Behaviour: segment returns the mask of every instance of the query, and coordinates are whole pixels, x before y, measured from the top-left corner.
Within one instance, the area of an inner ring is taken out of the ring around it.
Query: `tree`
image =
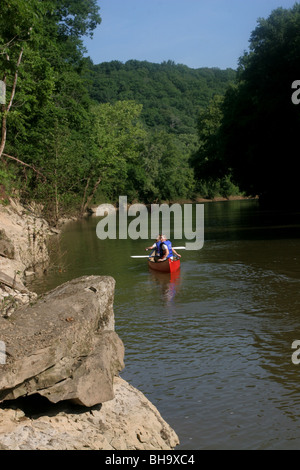
[[[199,144],[200,144],[198,150],[194,154],[191,159],[197,179],[201,180],[213,177],[217,178],[225,172],[219,156],[218,143],[219,145],[219,133],[223,115],[221,107],[223,102],[223,97],[216,94],[210,102],[208,107],[200,111],[198,118],[197,125]]]
[[[95,105],[92,110],[93,128],[92,142],[93,148],[92,158],[87,162],[89,167],[86,172],[86,183],[81,208],[83,214],[91,202],[100,184],[105,184],[110,183],[110,187],[113,188],[113,196],[117,196],[120,189],[123,189],[124,181],[126,181],[128,164],[136,161],[139,155],[142,143],[146,134],[139,120],[142,106],[132,101],[120,101],[113,104],[108,104],[110,103]]]
[[[156,131],[148,134],[135,175],[131,179],[132,183],[136,182],[135,186],[139,188],[138,197],[146,202],[169,200],[184,199],[192,197],[194,189],[194,176],[193,171],[189,164],[190,149],[184,137],[175,137],[164,131]],[[192,140],[191,135],[189,137],[189,144]]]
[[[5,105],[2,115],[2,147],[6,146],[5,158],[22,165],[23,170],[14,171],[20,177],[20,194],[29,198],[33,197],[43,202],[52,219],[57,220],[60,211],[67,199],[72,200],[81,193],[83,179],[82,170],[86,166],[82,163],[90,149],[88,143],[90,122],[89,117],[90,98],[85,83],[82,35],[91,35],[96,25],[101,21],[98,11],[96,0],[23,0],[5,0],[1,6],[0,31],[0,66],[6,80],[10,98]],[[6,169],[8,163],[2,159]]]
[[[207,108],[202,110],[199,114],[197,125],[198,132],[199,146],[197,150],[192,155],[190,159],[191,164],[194,169],[196,181],[196,190],[199,195],[206,198],[213,198],[218,196],[227,197],[231,195],[235,195],[240,194],[239,187],[232,183],[231,173],[231,169],[226,166],[222,155],[220,149],[222,142],[220,134],[223,117],[223,111],[222,109],[224,97],[216,94]]]
[[[0,159],[2,156],[5,148],[7,137],[7,123],[8,115],[11,111],[15,97],[20,66],[24,52],[30,48],[30,44],[35,33],[35,29],[39,29],[39,16],[42,12],[42,5],[36,0],[3,0],[1,4],[0,29],[0,68],[2,75],[1,79],[6,90],[6,101],[2,104],[1,115],[1,130]]]
[[[240,60],[238,79],[238,86],[229,90],[226,95],[223,108],[224,116],[221,129],[222,153],[227,167],[231,168],[235,179],[244,190],[251,194],[259,194],[262,199],[269,199],[278,195],[294,196],[298,193],[297,158],[298,138],[300,122],[300,108],[293,104],[291,98],[292,93],[291,85],[299,77],[300,45],[300,4],[295,4],[294,8],[287,10],[280,8],[272,12],[268,19],[260,19],[256,28],[251,35],[250,50]]]
[[[190,134],[196,134],[195,124],[200,107],[205,107],[214,94],[224,94],[228,85],[235,77],[235,73],[232,69],[222,70],[216,68],[210,69],[206,68],[194,69],[170,61],[156,64],[145,61],[130,60],[123,64],[117,61],[107,62],[95,65],[90,64],[90,95],[98,102],[115,102],[119,100],[134,100],[143,105],[141,118],[149,129],[164,130],[173,135]]]

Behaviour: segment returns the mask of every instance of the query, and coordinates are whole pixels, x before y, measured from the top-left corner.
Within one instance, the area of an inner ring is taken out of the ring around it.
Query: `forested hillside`
[[[1,0],[0,9],[0,200],[5,201],[11,195],[42,203],[45,216],[54,223],[67,212],[83,214],[91,204],[118,201],[119,195],[127,195],[129,201],[153,202],[237,194],[240,190],[266,197],[277,193],[296,195],[298,184],[296,152],[300,119],[297,90],[292,89],[292,83],[299,85],[300,25],[300,5],[296,4],[291,10],[277,9],[265,20],[260,20],[250,39],[250,50],[241,57],[239,71],[202,68],[196,70],[169,61],[159,64],[131,60],[123,64],[116,61],[95,65],[84,55],[83,38],[91,35],[101,21],[97,0]]]
[[[91,73],[90,94],[93,99],[100,103],[114,103],[119,100],[134,100],[143,105],[141,118],[146,125],[151,128],[161,129],[174,134],[195,134],[197,130],[196,124],[199,111],[207,107],[211,98],[216,94],[223,95],[231,82],[235,80],[236,72],[231,69],[223,70],[216,68],[208,68],[192,69],[186,66],[169,61],[158,64],[142,61],[130,60],[124,64],[118,61],[107,62],[96,65],[91,65]]]
[[[88,77],[88,87],[91,98],[104,106],[116,106],[121,102],[141,104],[140,120],[146,131],[144,143],[138,160],[127,165],[127,184],[124,189],[130,198],[145,202],[193,198],[197,196],[208,197],[236,195],[240,193],[238,186],[231,183],[229,171],[224,175],[204,178],[200,175],[194,177],[194,156],[202,136],[198,127],[199,117],[209,106],[213,100],[223,96],[236,77],[236,71],[230,69],[206,68],[194,69],[170,61],[157,64],[144,61],[130,60],[124,64],[118,61],[107,62],[96,65],[90,63]],[[106,193],[113,197],[107,187]]]
[[[17,195],[22,199],[42,203],[45,216],[54,224],[63,214],[76,212],[83,214],[90,205],[104,202],[117,202],[120,194],[127,195],[129,201],[149,202],[194,197],[198,190],[190,158],[198,145],[197,116],[200,109],[208,104],[210,98],[217,93],[224,94],[227,85],[234,78],[235,72],[212,69],[192,70],[187,67],[169,62],[160,65],[134,61],[123,64],[117,62],[95,65],[84,54],[83,37],[92,36],[94,28],[101,23],[97,1],[93,0],[2,0],[0,7],[0,77],[2,89],[6,88],[6,96],[1,95],[0,114],[1,131],[0,154],[0,179],[1,199],[5,201],[9,195]]]

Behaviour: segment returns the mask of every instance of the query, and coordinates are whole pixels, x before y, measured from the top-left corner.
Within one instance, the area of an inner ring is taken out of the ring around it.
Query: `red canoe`
[[[156,261],[152,258],[148,258],[148,264],[150,268],[156,271],[170,273],[172,273],[180,269],[180,259],[174,260],[168,259],[164,261],[158,262],[160,261]]]

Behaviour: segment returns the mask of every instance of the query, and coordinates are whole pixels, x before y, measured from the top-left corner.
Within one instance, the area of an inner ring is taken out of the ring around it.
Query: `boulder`
[[[0,339],[6,346],[6,363],[0,366],[0,402],[34,394],[42,395],[54,404],[65,399],[89,407],[113,399],[113,378],[123,369],[124,349],[122,342],[114,330],[113,303],[115,280],[108,276],[88,276],[68,282],[39,298],[33,304],[19,308],[8,318],[0,317]]]
[[[180,442],[175,432],[162,417],[154,405],[138,390],[119,377],[114,379],[114,399],[101,405],[97,405],[89,409],[75,406],[68,402],[62,402],[39,410],[35,407],[34,411],[29,412],[29,405],[23,409],[16,406],[0,409],[0,450],[132,450],[167,450],[174,449]]]

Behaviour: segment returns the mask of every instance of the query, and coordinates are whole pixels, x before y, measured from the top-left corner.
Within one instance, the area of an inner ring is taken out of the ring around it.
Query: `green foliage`
[[[55,224],[61,216],[76,210],[84,212],[89,205],[108,199],[115,202],[121,194],[126,194],[131,201],[137,200],[145,202],[186,199],[194,196],[197,188],[198,169],[191,166],[191,156],[197,150],[197,116],[215,95],[223,95],[228,85],[235,77],[234,70],[204,69],[193,70],[169,61],[159,65],[146,62],[130,61],[125,64],[116,61],[97,65],[84,58],[83,36],[92,36],[94,28],[101,22],[97,0],[2,0],[0,23],[0,75],[7,85],[7,102],[0,111],[2,130],[8,130],[0,146],[6,149],[0,156],[0,184],[7,190],[16,190],[24,199],[33,199],[43,204],[45,216]],[[212,160],[213,151],[207,146],[207,159]],[[201,139],[206,140],[203,132]]]
[[[0,182],[1,180],[0,189],[0,200],[3,199],[3,196],[7,197],[8,196],[12,196],[13,189],[13,185],[17,184],[16,183],[15,179],[16,179],[14,174],[4,165],[6,164],[0,164]]]
[[[196,121],[199,110],[207,105],[210,99],[216,94],[224,94],[229,83],[235,79],[235,73],[232,69],[222,70],[215,68],[210,69],[206,68],[194,69],[170,61],[157,64],[144,61],[129,60],[124,64],[117,61],[108,62],[97,65],[91,65],[90,74],[91,78],[90,93],[93,99],[101,103],[132,99],[143,105],[141,117],[147,127],[163,130],[173,134],[194,134]]]
[[[196,192],[203,197],[211,199],[217,197],[226,197],[241,194],[238,186],[232,182],[231,171],[224,163],[223,159],[220,153],[221,138],[220,134],[223,117],[223,113],[222,109],[224,97],[216,95],[210,102],[208,107],[199,114],[197,126],[198,130],[199,146],[197,150],[191,156],[190,161],[195,173],[196,179]]]
[[[236,184],[249,195],[260,195],[261,199],[271,200],[279,195],[288,195],[297,199],[298,178],[296,153],[300,121],[300,107],[292,104],[292,84],[298,77],[300,54],[300,5],[296,4],[289,10],[279,8],[273,11],[268,19],[259,19],[258,25],[251,35],[250,42],[250,50],[240,58],[236,84],[229,86],[224,98],[215,97],[206,110],[200,113],[198,123],[199,147],[191,159],[191,163],[194,168],[198,183],[197,190],[203,194],[221,193],[225,190],[232,193],[236,190],[232,184]]]
[[[149,202],[155,200],[171,200],[192,198],[198,188],[190,158],[197,148],[197,120],[199,112],[204,111],[210,100],[216,95],[216,99],[224,93],[229,84],[235,77],[235,72],[230,69],[224,70],[206,68],[195,70],[183,65],[178,65],[170,61],[159,64],[131,60],[124,64],[118,61],[114,61],[97,65],[90,64],[89,79],[89,88],[91,96],[99,103],[116,103],[120,100],[134,100],[142,105],[141,119],[148,133],[144,146],[137,164],[127,166],[128,182],[126,188],[129,198]],[[198,179],[197,165],[193,165]]]
[[[92,137],[93,153],[88,172],[89,183],[92,188],[98,189],[100,182],[108,187],[109,197],[116,200],[118,199],[118,195],[126,191],[126,183],[128,176],[128,167],[136,165],[143,143],[146,133],[139,120],[142,107],[133,101],[125,101],[112,104],[97,104],[91,109],[93,125],[93,133]]]
[[[297,2],[294,7],[288,10],[280,8],[273,11],[268,19],[260,19],[256,28],[251,34],[250,51],[241,58],[238,76],[238,86],[227,92],[223,108],[224,117],[221,132],[221,154],[227,167],[231,168],[235,179],[245,191],[251,194],[258,194],[268,199],[278,195],[297,196],[298,184],[298,166],[296,157],[300,122],[300,107],[293,104],[291,100],[293,81],[299,78],[300,45],[300,6]]]
[[[84,83],[83,74],[84,60],[82,56],[83,47],[81,37],[90,34],[100,19],[95,0],[47,0],[43,2],[37,0],[5,1],[1,4],[0,35],[0,50],[2,50],[0,66],[8,86],[8,100],[15,76],[16,64],[21,48],[24,53],[18,71],[18,82],[12,108],[7,116],[7,138],[5,153],[21,160],[23,166],[16,166],[16,160],[9,160],[22,182],[20,190],[22,197],[31,198],[43,202],[48,218],[55,222],[69,204],[70,200],[77,200],[82,189],[82,162],[86,156],[88,144],[84,144],[88,137],[90,99]]]
[[[231,196],[244,196],[245,194],[240,189],[237,185],[232,182],[232,178],[229,174],[221,178],[214,177],[210,177],[204,178],[197,180],[197,187],[196,185],[197,194],[202,197],[208,199],[212,199],[220,197],[223,198],[227,198]]]
[[[223,101],[223,97],[216,95],[210,102],[206,109],[203,110],[199,113],[197,125],[199,142],[199,148],[191,158],[191,161],[198,179],[202,180],[213,176],[218,177],[221,173],[221,163],[218,154],[219,133],[223,115],[221,107]]]
[[[132,174],[131,183],[140,189],[136,194],[136,198],[147,202],[151,201],[172,200],[192,197],[194,188],[194,176],[189,164],[189,147],[183,139],[175,138],[165,131],[155,131],[149,134],[144,146],[141,156],[140,167],[138,172]],[[142,184],[138,185],[137,173],[139,180]]]

